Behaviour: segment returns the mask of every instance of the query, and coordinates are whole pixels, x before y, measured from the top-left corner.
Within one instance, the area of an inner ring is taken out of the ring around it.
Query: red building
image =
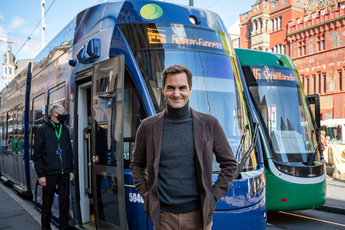
[[[322,120],[330,119],[345,118],[345,68],[345,0],[325,0],[321,1],[303,0],[294,0],[262,1],[258,0],[255,5],[252,6],[252,10],[244,14],[240,15],[241,25],[241,48],[249,48],[287,54],[292,58],[298,70],[303,82],[304,88],[306,94],[320,94],[321,98],[321,116]]]

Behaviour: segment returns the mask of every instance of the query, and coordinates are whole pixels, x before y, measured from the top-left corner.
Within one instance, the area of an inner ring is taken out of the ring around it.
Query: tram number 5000
[[[141,197],[139,193],[129,193],[129,202],[138,203],[144,203],[144,199]]]

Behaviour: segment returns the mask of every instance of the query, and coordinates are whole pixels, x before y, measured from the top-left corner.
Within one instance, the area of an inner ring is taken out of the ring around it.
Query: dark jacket
[[[74,167],[73,162],[73,152],[71,144],[69,131],[67,127],[63,125],[61,133],[60,141],[60,145],[62,152],[61,156],[55,152],[58,150],[58,140],[55,133],[55,129],[50,120],[48,120],[35,132],[34,151],[34,161],[35,169],[39,178],[43,177],[47,174],[61,174],[71,172],[73,172]]]
[[[204,228],[211,223],[215,207],[216,202],[226,194],[232,182],[237,171],[237,163],[224,132],[220,124],[216,118],[210,115],[198,112],[191,108],[193,123],[193,131],[195,150],[196,155],[195,160],[198,186],[200,193],[200,204]],[[136,135],[135,146],[133,157],[130,167],[135,185],[139,193],[144,199],[145,211],[151,219],[154,225],[158,227],[160,220],[160,205],[157,187],[161,148],[163,126],[165,115],[165,110],[160,113],[144,120],[139,127]],[[215,154],[217,162],[220,163],[221,171],[216,182],[212,185],[212,167],[213,153]],[[143,195],[148,192],[146,196]]]

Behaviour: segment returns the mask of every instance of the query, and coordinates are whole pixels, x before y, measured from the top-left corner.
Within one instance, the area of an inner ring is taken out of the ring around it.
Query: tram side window
[[[0,133],[1,141],[1,152],[3,155],[5,148],[6,150],[6,139],[5,126],[6,122],[5,117],[6,119],[6,113],[3,113],[1,116],[0,124],[1,126],[0,130],[1,134]]]
[[[64,84],[62,85],[60,85],[49,90],[48,96],[49,94],[48,101],[48,114],[49,114],[51,106],[58,104],[64,106],[65,108],[65,102],[66,88]]]
[[[31,155],[33,155],[34,144],[35,134],[37,130],[40,126],[44,124],[44,115],[42,109],[45,104],[45,94],[41,94],[41,95],[33,99],[32,109],[33,113],[32,135],[31,138]]]
[[[136,132],[141,122],[146,116],[146,114],[138,90],[129,73],[127,70],[125,75],[124,90],[124,107],[123,105],[124,113],[124,154],[124,168],[129,168],[130,160],[131,162],[133,152]]]
[[[17,110],[17,144],[17,151],[23,151],[24,141],[24,106],[19,106]]]
[[[7,149],[8,151],[12,151],[12,148],[14,139],[14,123],[13,110],[12,110],[7,113],[7,145]]]

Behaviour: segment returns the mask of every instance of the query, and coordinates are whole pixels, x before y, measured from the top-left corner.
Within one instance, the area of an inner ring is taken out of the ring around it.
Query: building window
[[[338,71],[339,75],[339,91],[342,91],[342,70],[340,70]]]
[[[9,67],[9,75],[12,75],[12,67]]]
[[[324,88],[323,86],[324,90],[323,88],[324,93],[326,93],[326,75],[324,72],[323,76],[323,80]]]
[[[249,27],[248,29],[247,27],[247,38],[251,39],[249,38],[251,38],[252,28],[253,27]]]
[[[325,50],[326,48],[326,46],[325,35],[321,36],[319,36],[318,39],[318,45],[319,51]]]
[[[306,43],[307,42],[303,41],[299,43],[300,55],[300,56],[305,55],[306,55]]]
[[[308,20],[308,16],[305,16],[304,19],[305,22],[309,21]]]
[[[300,18],[297,19],[297,24],[300,24]]]
[[[318,89],[318,93],[321,94],[321,73],[318,73],[318,84],[319,82]]]
[[[281,29],[283,27],[282,20],[282,16],[280,16],[280,24],[279,28]]]
[[[316,77],[317,76],[313,75],[313,93],[316,94]]]
[[[309,95],[309,77],[306,77],[307,85],[307,95]]]
[[[266,20],[265,25],[265,32],[268,32],[268,20]]]
[[[304,89],[304,76],[302,75],[301,77],[302,81],[302,85]]]
[[[7,67],[5,67],[5,75],[7,75]]]

